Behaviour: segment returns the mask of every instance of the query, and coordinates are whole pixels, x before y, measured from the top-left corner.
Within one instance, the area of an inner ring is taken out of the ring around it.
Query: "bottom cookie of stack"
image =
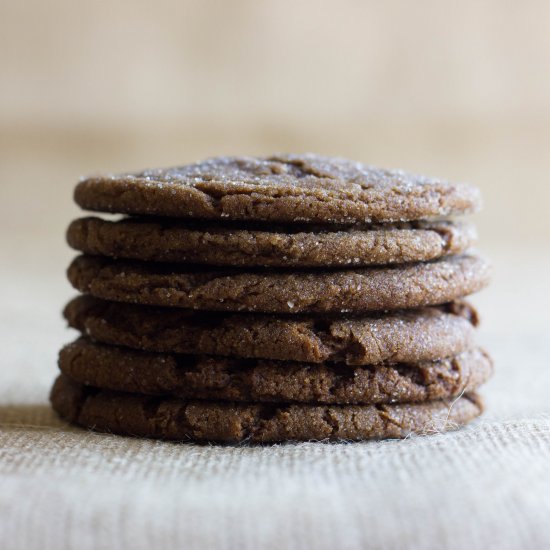
[[[61,416],[76,424],[103,432],[175,440],[234,442],[265,442],[321,440],[358,440],[405,437],[412,433],[430,433],[448,431],[468,422],[482,413],[482,402],[473,391],[492,375],[492,362],[483,350],[475,348],[449,358],[418,363],[356,367],[334,364],[317,365],[280,361],[234,359],[216,357],[150,353],[94,343],[86,338],[81,338],[61,350],[59,364],[62,373],[56,382],[51,395],[52,404]]]
[[[413,404],[328,406],[296,404],[240,404],[229,402],[203,401],[185,401],[173,398],[155,397],[98,389],[73,382],[62,374],[55,382],[51,395],[53,407],[64,418],[83,427],[115,434],[183,441],[188,440],[233,443],[239,442],[270,443],[286,441],[335,440],[361,440],[405,437],[413,433],[431,433],[447,431],[468,423],[482,413],[483,407],[477,393],[468,393],[459,398]]]

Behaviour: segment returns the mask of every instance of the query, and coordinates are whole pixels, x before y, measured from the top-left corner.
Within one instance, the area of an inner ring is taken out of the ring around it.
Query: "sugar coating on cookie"
[[[456,302],[437,307],[428,307],[367,316],[276,315],[193,311],[185,309],[148,306],[106,301],[89,296],[79,296],[68,303],[63,313],[70,326],[99,342],[148,351],[301,361],[313,363],[334,362],[350,365],[378,364],[385,362],[409,362],[428,361],[458,354],[473,346],[477,311],[467,302]]]
[[[94,217],[75,219],[68,228],[67,239],[70,246],[86,254],[144,261],[190,263],[221,266],[326,267],[344,267],[392,264],[434,260],[445,256],[463,253],[475,243],[476,235],[473,225],[448,221],[342,226],[287,226],[232,224],[216,224],[208,222],[129,218],[118,221],[109,221]]]
[[[467,184],[455,184],[439,179],[410,174],[402,171],[381,169],[344,159],[309,154],[299,155],[288,154],[265,157],[219,157],[179,167],[147,170],[141,172],[90,177],[82,180],[75,189],[75,201],[83,208],[94,211],[204,219],[259,220],[292,223],[360,223],[411,221],[473,212],[478,210],[481,204],[479,190]]]
[[[336,271],[316,270],[293,271],[216,269],[179,265],[124,261],[92,256],[78,256],[68,269],[69,280],[77,290],[104,299],[124,302],[178,307],[215,311],[251,311],[275,313],[337,313],[394,310],[446,303],[480,290],[489,283],[491,268],[481,256],[463,255],[431,262],[389,267],[363,268]]]

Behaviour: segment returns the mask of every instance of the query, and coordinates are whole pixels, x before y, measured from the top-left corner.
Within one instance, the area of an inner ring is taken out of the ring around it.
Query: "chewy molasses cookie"
[[[78,256],[68,269],[69,280],[77,290],[103,299],[140,304],[170,306],[213,311],[253,311],[273,313],[293,313],[364,312],[402,309],[446,303],[480,290],[488,283],[490,272],[489,264],[479,256],[463,255],[432,262],[390,267],[368,268],[339,271],[285,271],[213,269],[173,264],[158,264],[115,260],[94,256]]]
[[[218,357],[147,353],[94,343],[88,339],[82,338],[60,350],[59,367],[62,373],[77,382],[98,388],[143,394],[172,396],[184,399],[202,399],[219,401],[306,403],[323,404],[358,404],[409,403],[448,398],[477,388],[492,375],[492,361],[483,350],[476,348],[451,358],[413,364],[382,365],[367,367],[349,367],[330,363],[316,364],[260,360],[222,358]]]
[[[384,362],[414,362],[432,360],[455,355],[473,346],[475,327],[478,323],[477,312],[467,302],[456,302],[437,307],[428,307],[373,316],[343,317],[252,314],[205,312],[184,309],[147,306],[105,301],[89,296],[78,296],[65,307],[64,314],[70,326],[99,342],[149,351],[213,355],[298,361],[317,363],[329,361],[353,365],[376,364]]]
[[[474,393],[457,398],[416,404],[324,406],[297,404],[242,404],[211,401],[185,401],[175,398],[153,397],[102,390],[81,385],[62,375],[55,382],[50,398],[53,406],[60,416],[73,423],[97,431],[125,435],[183,441],[240,442],[262,443],[286,441],[331,440],[359,440],[389,438],[402,438],[414,433],[444,432],[465,424],[480,415],[483,407],[479,397]]]
[[[91,217],[74,220],[66,231],[69,245],[85,254],[159,262],[176,262],[228,266],[321,267],[380,265],[434,260],[444,256],[462,253],[474,244],[476,236],[473,226],[445,221],[431,222],[416,222],[357,227],[306,226],[269,228],[223,225],[205,224],[194,221],[127,219],[114,222]]]
[[[303,155],[277,155],[264,158],[242,157],[222,157],[180,167],[148,170],[136,173],[91,177],[80,182],[75,189],[75,201],[84,209],[107,212],[206,219],[261,220],[284,222],[352,223],[409,221],[476,211],[480,205],[480,195],[476,188],[463,184],[453,184],[442,180],[409,174],[405,172],[379,169],[347,160],[307,154]]]

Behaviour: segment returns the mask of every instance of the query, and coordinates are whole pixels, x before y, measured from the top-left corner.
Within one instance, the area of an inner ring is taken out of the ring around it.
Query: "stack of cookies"
[[[272,442],[290,440],[357,440],[404,437],[412,433],[440,432],[463,425],[483,412],[476,390],[492,373],[491,359],[473,343],[477,314],[463,297],[481,289],[488,283],[489,266],[482,258],[468,252],[476,237],[471,225],[442,218],[477,211],[481,200],[475,188],[395,171],[381,170],[346,160],[307,155],[286,155],[263,158],[218,158],[182,167],[84,179],[76,187],[75,200],[84,209],[125,215],[116,221],[93,217],[79,218],[68,227],[68,244],[81,252],[67,271],[71,284],[82,293],[66,306],[65,318],[82,335],[59,353],[60,373],[50,396],[57,413],[74,423],[98,431],[175,440],[234,442]]]

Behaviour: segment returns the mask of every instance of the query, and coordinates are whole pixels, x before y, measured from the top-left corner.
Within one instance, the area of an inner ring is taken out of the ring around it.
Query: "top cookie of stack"
[[[269,441],[290,439],[394,437],[420,430],[439,413],[459,424],[480,413],[480,403],[474,393],[462,398],[450,410],[446,400],[485,381],[492,367],[486,354],[473,347],[471,332],[476,312],[459,299],[482,288],[488,283],[489,265],[480,257],[466,253],[476,240],[473,226],[441,218],[479,210],[480,196],[474,187],[399,172],[377,169],[346,160],[307,155],[280,155],[266,158],[218,158],[186,166],[125,175],[92,177],[78,183],[74,200],[84,209],[131,215],[115,222],[92,217],[75,220],[68,229],[68,244],[85,254],[75,259],[69,269],[70,282],[86,296],[75,299],[64,312],[70,324],[95,340],[80,339],[75,345],[96,355],[78,371],[74,358],[78,353],[61,352],[60,365],[65,376],[56,383],[52,397],[56,409],[79,424],[91,425],[91,418],[79,407],[69,406],[84,389],[74,381],[110,390],[184,396],[188,402],[166,398],[163,406],[187,411],[175,432],[159,428],[154,417],[135,417],[132,426],[119,426],[108,413],[110,393],[85,397],[88,405],[101,399],[102,421],[93,420],[98,429],[172,438]],[[155,390],[125,376],[97,374],[90,362],[112,365],[115,353],[138,366],[159,359],[158,353],[215,354],[207,360],[224,366],[232,380],[239,369],[259,369],[271,380],[283,375],[280,390],[260,396],[250,391],[250,380],[241,383],[241,392],[206,390],[202,387]],[[295,369],[330,369],[341,388],[351,383],[343,379],[355,371],[346,365],[359,365],[362,373],[389,382],[388,370],[411,369],[418,386],[428,387],[426,368],[440,368],[438,388],[467,363],[474,385],[461,375],[442,392],[400,393],[405,381],[396,382],[395,397],[373,398],[372,383],[340,398],[325,388],[312,393],[307,377],[290,391],[288,382]],[[204,397],[200,419],[189,420],[189,406]],[[116,394],[117,404],[129,399],[138,408],[143,406],[137,395]],[[264,401],[288,403],[266,416]],[[270,365],[244,365],[244,359],[271,360]],[[391,415],[399,415],[401,429],[389,429]],[[382,413],[373,404],[398,402]],[[254,405],[235,405],[232,401],[254,401]],[[336,423],[326,418],[343,414]],[[345,421],[349,414],[361,417]],[[227,426],[229,416],[236,424]]]

